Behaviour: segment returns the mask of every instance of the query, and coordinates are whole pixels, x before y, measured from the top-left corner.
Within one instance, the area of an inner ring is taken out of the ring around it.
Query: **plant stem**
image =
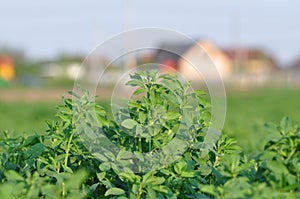
[[[143,187],[141,182],[139,185],[139,190],[138,194],[137,199],[140,199],[142,195],[142,189]]]
[[[139,152],[143,153],[142,152],[142,141],[140,137],[138,142],[139,148]]]
[[[66,183],[62,182],[62,193],[63,199],[66,195],[65,184]]]
[[[73,132],[70,137],[67,144],[66,155],[65,154],[64,166],[67,167],[69,152],[71,147],[71,143],[74,133],[75,132]]]

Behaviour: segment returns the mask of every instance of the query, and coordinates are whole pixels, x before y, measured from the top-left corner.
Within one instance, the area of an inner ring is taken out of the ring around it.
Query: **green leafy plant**
[[[285,117],[278,126],[273,124],[266,125],[270,135],[266,140],[264,150],[252,157],[245,155],[234,139],[222,134],[216,143],[207,143],[213,147],[208,149],[204,141],[210,122],[210,104],[204,100],[202,91],[193,91],[187,83],[183,85],[174,75],[158,75],[157,71],[141,72],[130,75],[131,79],[126,85],[136,87],[133,97],[127,100],[127,105],[118,107],[111,118],[106,110],[95,102],[95,98],[89,96],[87,90],[81,95],[72,92],[74,99],[63,99],[63,105],[58,107],[57,120],[52,122],[47,121],[48,129],[46,133],[28,136],[10,137],[6,131],[1,137],[0,146],[0,198],[152,198],[300,198],[300,132],[299,127],[294,125]],[[157,159],[154,155],[178,137],[186,143],[183,153],[165,153],[163,157]],[[110,149],[101,152],[103,145]],[[151,164],[158,160],[163,160],[158,164]],[[164,162],[165,159],[173,159],[169,162]],[[120,149],[115,151],[113,147]]]

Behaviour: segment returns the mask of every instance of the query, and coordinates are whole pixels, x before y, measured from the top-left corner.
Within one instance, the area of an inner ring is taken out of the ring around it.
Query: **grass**
[[[255,151],[263,146],[263,140],[267,135],[264,125],[268,122],[278,123],[284,116],[288,116],[293,121],[298,124],[300,123],[300,115],[298,111],[300,108],[300,89],[268,88],[269,89],[262,89],[249,91],[231,92],[227,92],[227,114],[224,129],[228,134],[237,138],[239,144],[244,147],[244,151]]]
[[[273,122],[278,123],[283,116],[288,116],[296,123],[300,124],[300,115],[297,110],[300,110],[300,90],[294,89],[272,88],[270,89],[261,89],[242,91],[227,91],[227,110],[226,121],[224,127],[224,131],[237,139],[239,144],[243,147],[246,152],[252,152],[262,147],[263,141],[267,134],[264,125],[267,122]],[[42,133],[47,129],[45,120],[53,120],[56,112],[56,107],[60,102],[42,102],[38,103],[34,102],[0,102],[0,132],[8,130],[14,134],[19,133],[23,133],[30,134],[35,132]]]
[[[57,103],[51,102],[38,102],[40,103],[32,102],[0,102],[0,132],[7,130],[12,134],[16,134],[20,133],[27,134],[31,134],[35,132],[42,133],[47,129],[46,120],[53,120],[56,110]]]

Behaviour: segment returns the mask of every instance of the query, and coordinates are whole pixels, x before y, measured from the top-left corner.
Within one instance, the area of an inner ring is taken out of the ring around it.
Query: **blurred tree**
[[[16,48],[4,46],[3,46],[1,47],[0,48],[0,55],[7,55],[13,60],[15,64],[22,63],[26,61],[26,56],[24,50],[20,48]]]

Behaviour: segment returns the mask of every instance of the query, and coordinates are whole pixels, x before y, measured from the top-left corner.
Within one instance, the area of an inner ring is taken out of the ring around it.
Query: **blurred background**
[[[135,0],[119,1],[102,1],[90,0],[83,2],[50,0],[34,1],[1,0],[0,25],[0,132],[7,130],[12,134],[20,134],[43,133],[47,128],[45,120],[53,120],[57,105],[61,103],[61,96],[68,96],[67,91],[72,90],[82,63],[88,54],[99,44],[122,32],[137,28],[152,27],[174,30],[193,38],[197,44],[203,47],[214,62],[226,86],[227,100],[227,114],[224,131],[237,138],[240,143],[252,150],[261,145],[256,141],[267,135],[263,126],[265,122],[277,122],[286,115],[299,124],[300,116],[297,112],[300,108],[300,29],[299,12],[300,2],[293,0],[287,2],[266,0],[262,2],[257,0],[247,1],[205,1],[191,0],[186,2],[170,0],[139,1]],[[124,73],[126,67],[134,67],[135,65],[152,62],[163,64],[184,74],[193,79],[180,56],[155,50],[135,54],[130,58],[111,64],[109,68],[111,76]],[[86,60],[90,67],[84,68],[87,80],[95,83],[97,79],[92,77],[93,72],[106,65],[108,60],[122,49],[127,48],[138,40],[133,37],[126,41],[117,42],[91,60]],[[143,36],[150,39],[146,41],[159,48],[165,47],[181,51],[180,55],[196,59],[200,65],[205,60],[193,51],[195,44],[182,42],[159,35]],[[111,84],[109,77],[107,83]]]

